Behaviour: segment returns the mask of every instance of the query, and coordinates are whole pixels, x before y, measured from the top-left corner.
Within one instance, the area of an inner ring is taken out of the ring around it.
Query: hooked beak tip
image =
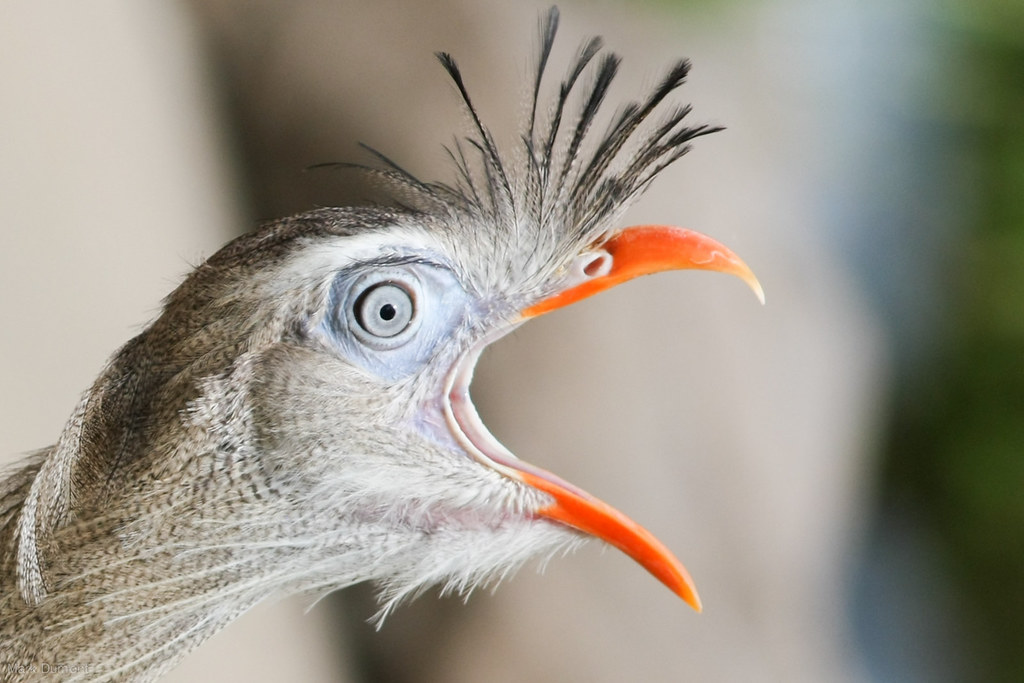
[[[749,276],[740,276],[753,292],[762,306],[766,304],[764,289],[758,280],[748,268]]]
[[[551,496],[553,503],[536,511],[536,515],[568,526],[601,539],[628,555],[699,613],[702,611],[702,604],[693,581],[685,567],[657,537],[615,508],[551,474],[538,468],[524,464],[517,474],[523,482]]]

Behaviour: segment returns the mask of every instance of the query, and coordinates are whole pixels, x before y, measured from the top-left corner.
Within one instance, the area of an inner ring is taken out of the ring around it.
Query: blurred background
[[[599,33],[626,60],[611,102],[640,97],[674,58],[688,56],[695,70],[679,98],[695,105],[694,120],[727,125],[668,171],[626,218],[626,223],[665,222],[700,229],[733,247],[757,271],[769,298],[762,309],[738,282],[705,274],[674,274],[644,279],[527,326],[486,354],[474,385],[475,400],[491,429],[521,456],[554,470],[626,511],[676,550],[700,586],[706,613],[695,616],[628,559],[595,544],[468,601],[427,595],[394,614],[379,633],[365,622],[374,612],[372,590],[346,590],[310,608],[307,597],[259,607],[187,658],[169,680],[412,682],[427,681],[1024,681],[1024,354],[1024,3],[1014,0],[610,0],[566,1],[548,90],[583,37]],[[351,172],[306,170],[317,162],[370,160],[357,144],[364,141],[428,180],[452,178],[442,149],[467,123],[432,52],[449,50],[461,64],[472,96],[500,142],[513,143],[525,105],[543,2],[354,0],[41,3],[13,0],[0,7],[0,311],[0,457],[8,460],[54,441],[74,404],[110,354],[158,313],[160,299],[196,264],[233,236],[270,219],[320,205],[360,204],[379,194]]]

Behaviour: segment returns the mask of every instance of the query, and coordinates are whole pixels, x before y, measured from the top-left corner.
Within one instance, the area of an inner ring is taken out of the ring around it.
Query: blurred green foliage
[[[921,506],[941,545],[965,613],[956,617],[966,626],[977,661],[976,681],[1024,681],[1024,631],[1019,623],[1024,610],[1024,3],[994,0],[983,2],[959,0],[938,4],[943,31],[963,61],[958,76],[945,84],[958,108],[956,127],[973,170],[977,202],[954,253],[961,262],[948,264],[952,279],[947,293],[951,337],[924,377],[908,383],[898,391],[895,420],[887,463],[887,495]]]

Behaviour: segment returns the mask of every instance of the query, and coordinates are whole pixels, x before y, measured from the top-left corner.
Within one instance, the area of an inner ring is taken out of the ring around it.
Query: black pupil
[[[380,308],[379,313],[381,319],[385,321],[391,321],[396,316],[397,312],[395,306],[391,304],[385,304]]]

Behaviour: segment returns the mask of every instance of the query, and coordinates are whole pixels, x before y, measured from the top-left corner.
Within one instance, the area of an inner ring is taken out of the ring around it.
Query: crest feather
[[[533,86],[529,120],[521,137],[522,153],[513,165],[504,159],[472,101],[458,65],[449,53],[437,55],[459,92],[475,129],[465,140],[479,163],[472,164],[460,142],[451,153],[459,177],[454,187],[439,183],[422,184],[450,200],[455,199],[460,209],[482,217],[497,218],[499,223],[517,224],[524,216],[541,225],[555,222],[577,239],[598,233],[608,219],[616,215],[664,169],[687,152],[693,139],[722,129],[716,125],[684,125],[691,108],[677,105],[654,126],[644,126],[670,95],[684,84],[691,65],[686,59],[675,62],[652,92],[642,101],[628,103],[616,112],[606,130],[595,141],[592,128],[618,72],[621,58],[614,53],[601,54],[604,41],[596,37],[583,42],[559,86],[558,95],[546,116],[542,112],[542,86],[558,29],[559,12],[553,7],[541,21],[541,42]],[[562,129],[567,117],[573,117],[569,128]],[[589,70],[596,74],[582,85]],[[573,113],[573,98],[581,103]]]

